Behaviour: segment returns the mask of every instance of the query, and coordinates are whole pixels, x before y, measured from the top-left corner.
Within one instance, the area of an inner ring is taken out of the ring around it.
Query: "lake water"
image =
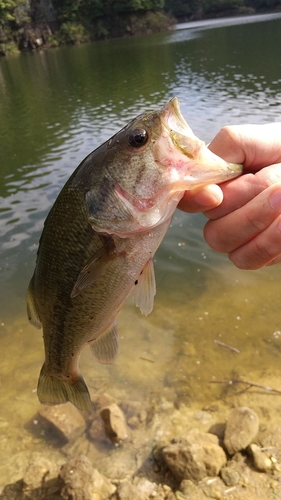
[[[175,95],[180,99],[182,112],[195,134],[208,143],[224,124],[261,123],[280,121],[281,113],[281,14],[257,17],[249,22],[223,20],[183,26],[171,32],[138,38],[106,41],[98,43],[25,54],[0,60],[0,302],[0,382],[1,386],[0,431],[0,484],[6,484],[7,478],[1,472],[1,461],[5,455],[5,462],[20,450],[50,450],[49,440],[32,433],[27,423],[34,418],[39,407],[35,389],[43,358],[42,334],[28,324],[25,309],[25,293],[34,268],[38,243],[44,220],[63,184],[83,158],[135,116],[146,109],[159,108]],[[154,311],[145,319],[129,300],[119,315],[120,353],[115,364],[109,367],[99,365],[85,348],[80,361],[81,370],[92,393],[105,390],[117,398],[127,397],[148,404],[153,400],[164,400],[172,404],[179,399],[199,409],[222,398],[223,385],[214,383],[240,377],[260,384],[281,379],[280,352],[281,348],[280,267],[253,272],[236,270],[224,255],[217,254],[208,248],[201,235],[205,220],[203,215],[188,215],[178,211],[167,235],[155,257],[157,289]],[[220,347],[215,339],[240,349],[240,355]]]

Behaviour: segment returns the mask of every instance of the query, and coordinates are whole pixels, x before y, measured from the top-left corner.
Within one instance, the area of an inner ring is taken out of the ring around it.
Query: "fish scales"
[[[28,289],[27,302],[28,316],[32,324],[39,328],[43,327],[45,359],[39,378],[37,392],[40,402],[48,404],[58,404],[70,401],[80,409],[91,411],[91,398],[78,366],[80,353],[85,345],[89,344],[98,362],[112,363],[117,355],[118,339],[116,316],[130,292],[134,289],[135,303],[145,315],[151,312],[156,290],[152,259],[168,228],[175,209],[185,190],[205,184],[227,180],[241,174],[242,166],[229,164],[212,154],[201,140],[196,138],[180,113],[178,101],[175,97],[161,111],[144,113],[131,122],[118,133],[83,160],[62,189],[45,222],[39,245],[35,270]]]

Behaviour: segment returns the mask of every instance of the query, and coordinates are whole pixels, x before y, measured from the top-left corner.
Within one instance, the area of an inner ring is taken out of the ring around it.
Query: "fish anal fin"
[[[134,291],[134,298],[135,304],[141,311],[146,317],[153,309],[154,301],[154,297],[156,293],[156,284],[155,279],[154,268],[152,259],[149,259],[135,284]]]
[[[76,296],[86,288],[95,282],[98,277],[106,268],[109,264],[117,255],[115,252],[115,247],[112,238],[108,238],[104,245],[90,258],[84,267],[81,271],[75,283],[71,293],[71,298],[74,298]]]
[[[38,329],[40,329],[42,326],[39,316],[39,315],[36,309],[34,297],[34,295],[33,278],[30,282],[27,292],[27,300],[26,298],[27,306],[27,312],[28,318],[30,323]]]
[[[106,364],[112,364],[115,360],[117,356],[118,350],[118,334],[117,325],[115,321],[112,326],[105,332],[100,336],[89,344],[93,354],[99,363]]]
[[[37,391],[38,399],[42,404],[55,405],[65,403],[69,401],[80,410],[91,412],[92,406],[90,395],[83,377],[79,375],[73,379],[63,379],[47,374],[44,364],[41,370],[38,382]]]

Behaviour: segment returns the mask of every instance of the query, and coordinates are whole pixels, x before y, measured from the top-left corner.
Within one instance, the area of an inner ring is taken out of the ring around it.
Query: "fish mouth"
[[[243,170],[243,166],[239,164],[229,163],[213,153],[208,149],[204,142],[197,138],[185,120],[180,110],[180,104],[178,99],[174,96],[163,109],[161,115],[161,120],[165,130],[170,136],[172,142],[177,151],[182,154],[182,157],[177,159],[174,165],[177,171],[181,189],[187,189],[213,183],[220,183],[238,176],[242,174]]]

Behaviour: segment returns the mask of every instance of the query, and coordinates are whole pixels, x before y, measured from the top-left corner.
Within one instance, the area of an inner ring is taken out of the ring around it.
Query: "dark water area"
[[[180,99],[182,112],[195,134],[208,143],[224,124],[261,123],[281,121],[281,15],[277,14],[254,22],[229,25],[225,19],[203,26],[184,27],[167,33],[129,39],[113,40],[0,59],[0,349],[6,354],[1,357],[0,382],[3,402],[0,412],[0,422],[12,429],[3,441],[2,451],[12,456],[17,448],[19,436],[25,436],[23,444],[31,449],[45,449],[49,443],[33,440],[22,423],[31,418],[39,406],[34,390],[43,358],[42,335],[27,323],[25,309],[25,292],[34,268],[38,243],[45,217],[66,180],[85,156],[116,132],[131,119],[145,110],[160,107],[175,95]],[[254,273],[236,270],[224,256],[211,251],[204,242],[201,232],[206,218],[201,214],[190,215],[177,212],[170,229],[155,258],[157,293],[154,312],[147,318],[142,318],[129,301],[120,313],[119,324],[122,337],[119,357],[115,365],[108,368],[97,364],[86,350],[81,359],[81,368],[87,380],[95,387],[95,379],[105,380],[112,393],[125,390],[141,400],[150,396],[153,381],[153,397],[187,377],[192,383],[191,394],[197,404],[221,396],[217,387],[205,385],[213,377],[227,379],[234,370],[260,378],[270,369],[273,376],[280,379],[280,349],[277,332],[281,330],[279,268],[262,270]],[[241,352],[239,359],[219,349],[213,341],[218,338],[239,348]],[[153,359],[148,375],[140,356],[147,356]]]

